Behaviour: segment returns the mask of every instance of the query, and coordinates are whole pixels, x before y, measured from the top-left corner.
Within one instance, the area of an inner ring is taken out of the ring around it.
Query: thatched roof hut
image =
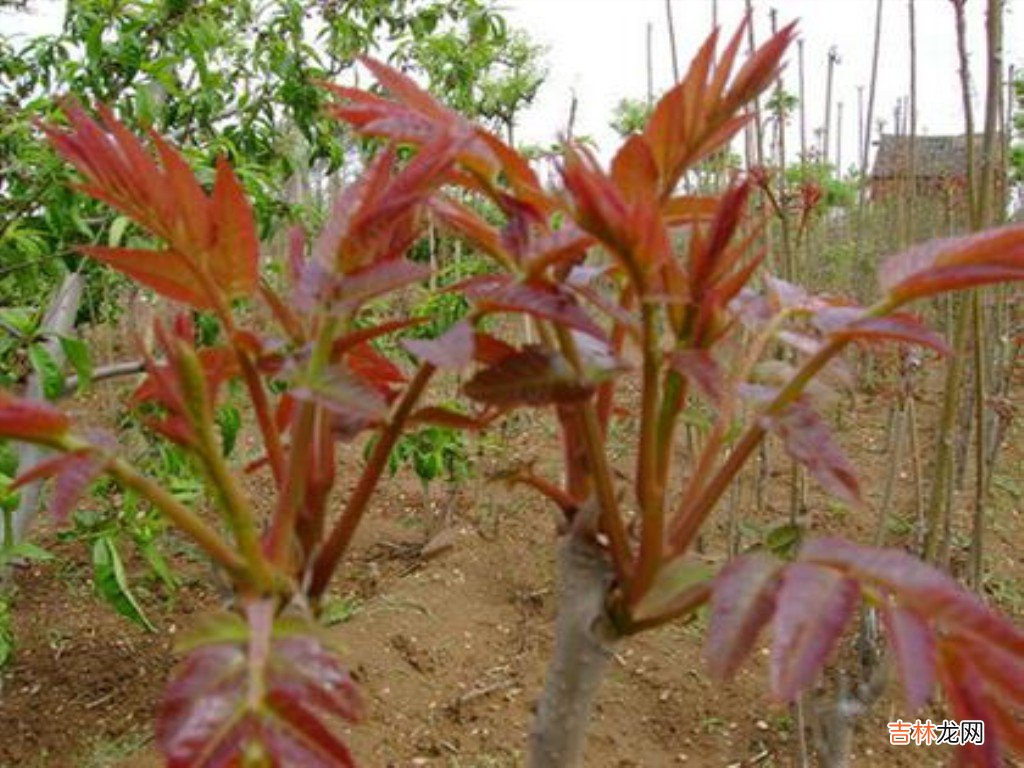
[[[948,194],[952,191],[965,189],[967,174],[967,141],[965,135],[953,136],[916,136],[914,144],[914,166],[915,186],[917,194],[931,195]],[[872,195],[876,198],[899,192],[901,183],[910,176],[910,137],[900,135],[881,135],[870,178]],[[977,134],[974,138],[975,167],[980,169],[983,153],[983,137]],[[995,176],[997,185],[1005,182],[1005,174],[1000,165]]]

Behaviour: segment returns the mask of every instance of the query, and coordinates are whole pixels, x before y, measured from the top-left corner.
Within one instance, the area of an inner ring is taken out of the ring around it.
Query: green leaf
[[[233,451],[241,425],[241,418],[239,410],[231,405],[223,405],[216,412],[216,422],[221,434],[222,450],[223,456],[228,457]]]
[[[7,563],[13,560],[27,560],[41,562],[52,560],[55,556],[47,550],[29,542],[21,542],[9,547],[4,547],[0,555]]]
[[[154,627],[144,614],[129,586],[124,567],[113,540],[105,535],[94,540],[92,555],[95,585],[100,596],[116,609],[118,613],[150,631],[156,631]]]
[[[44,396],[48,400],[55,400],[63,394],[64,380],[60,367],[47,349],[40,343],[30,345],[28,351],[29,359],[36,374],[40,379]]]
[[[147,562],[154,573],[165,586],[172,591],[177,590],[178,584],[166,560],[156,547],[155,541],[151,540],[140,541],[136,540],[139,550]]]
[[[26,307],[7,307],[0,310],[0,323],[9,327],[24,337],[31,337],[34,333],[37,327],[38,321],[38,313]]]
[[[12,627],[10,606],[5,598],[0,598],[0,670],[4,667],[10,659],[14,650],[14,636]]]
[[[111,224],[108,234],[108,245],[111,247],[120,247],[129,222],[128,218],[124,216],[118,216]]]
[[[649,590],[638,603],[633,611],[633,619],[638,620],[649,619],[657,616],[672,606],[673,601],[691,587],[709,578],[713,572],[707,565],[694,561],[688,557],[678,557],[663,566],[659,569]]]
[[[77,392],[82,393],[92,384],[93,368],[91,357],[87,345],[79,339],[66,336],[60,336],[59,341],[66,358],[74,369],[78,377]]]
[[[803,540],[804,529],[802,525],[795,523],[786,523],[770,529],[764,539],[765,547],[773,554],[782,558],[790,558],[794,556]]]

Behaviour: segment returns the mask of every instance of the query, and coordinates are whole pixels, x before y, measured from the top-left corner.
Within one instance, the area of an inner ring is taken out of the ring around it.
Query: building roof
[[[920,178],[961,177],[966,176],[966,136],[916,136],[915,141],[915,173]],[[906,173],[909,169],[909,136],[881,135],[871,175],[874,179],[892,178]],[[983,144],[983,135],[975,135],[974,140],[976,158],[980,160]]]

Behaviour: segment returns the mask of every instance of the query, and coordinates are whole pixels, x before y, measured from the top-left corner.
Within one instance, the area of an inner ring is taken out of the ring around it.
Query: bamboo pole
[[[673,79],[673,84],[678,83],[680,79],[676,38],[673,12],[671,0],[665,0],[668,33],[672,67]]]

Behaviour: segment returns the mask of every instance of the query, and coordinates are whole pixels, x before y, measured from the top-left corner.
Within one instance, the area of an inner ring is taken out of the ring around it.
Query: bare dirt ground
[[[401,473],[383,488],[350,560],[335,581],[331,610],[350,665],[369,703],[368,720],[348,733],[354,751],[364,766],[487,768],[522,765],[525,738],[551,646],[554,603],[554,528],[550,511],[536,497],[482,481],[496,465],[529,457],[532,445],[521,422],[489,440],[476,464],[476,476],[449,497],[436,488],[432,510],[425,511],[417,482]],[[198,611],[218,606],[205,569],[184,556],[171,540],[166,548],[185,574],[181,591],[168,596],[141,575],[141,564],[128,562],[138,576],[143,603],[159,631],[150,634],[119,617],[92,596],[83,546],[58,543],[44,531],[40,540],[61,558],[17,572],[13,622],[18,646],[0,687],[0,766],[159,766],[151,725],[166,676],[174,662],[173,639]],[[702,617],[630,640],[617,655],[596,712],[586,765],[601,768],[692,766],[798,766],[795,709],[768,700],[766,650],[729,683],[709,679],[700,656],[705,621]],[[987,559],[991,597],[1020,620],[1024,614],[1023,498],[1024,441],[1019,427],[1012,432],[992,494]],[[948,764],[949,755],[933,747],[889,747],[886,721],[942,714],[906,712],[892,683],[888,694],[858,723],[852,766],[919,766]],[[887,399],[862,395],[844,407],[842,440],[860,470],[869,501],[878,502],[888,461],[884,452]],[[759,519],[749,482],[739,501],[747,545],[761,527],[786,519],[790,465],[773,449],[765,508]],[[870,541],[876,523],[871,514],[846,511],[811,489],[805,521],[811,535],[839,533],[862,542]],[[890,545],[910,544],[913,485],[908,462],[899,479]],[[722,512],[705,538],[707,557],[717,564],[725,551],[726,523]],[[932,397],[924,400],[921,413],[923,456],[929,458]],[[423,544],[441,532],[446,549],[424,558]],[[969,493],[964,493],[956,541],[966,538]],[[847,641],[840,660],[852,658],[852,641]],[[814,721],[814,701],[804,706],[808,721]]]

